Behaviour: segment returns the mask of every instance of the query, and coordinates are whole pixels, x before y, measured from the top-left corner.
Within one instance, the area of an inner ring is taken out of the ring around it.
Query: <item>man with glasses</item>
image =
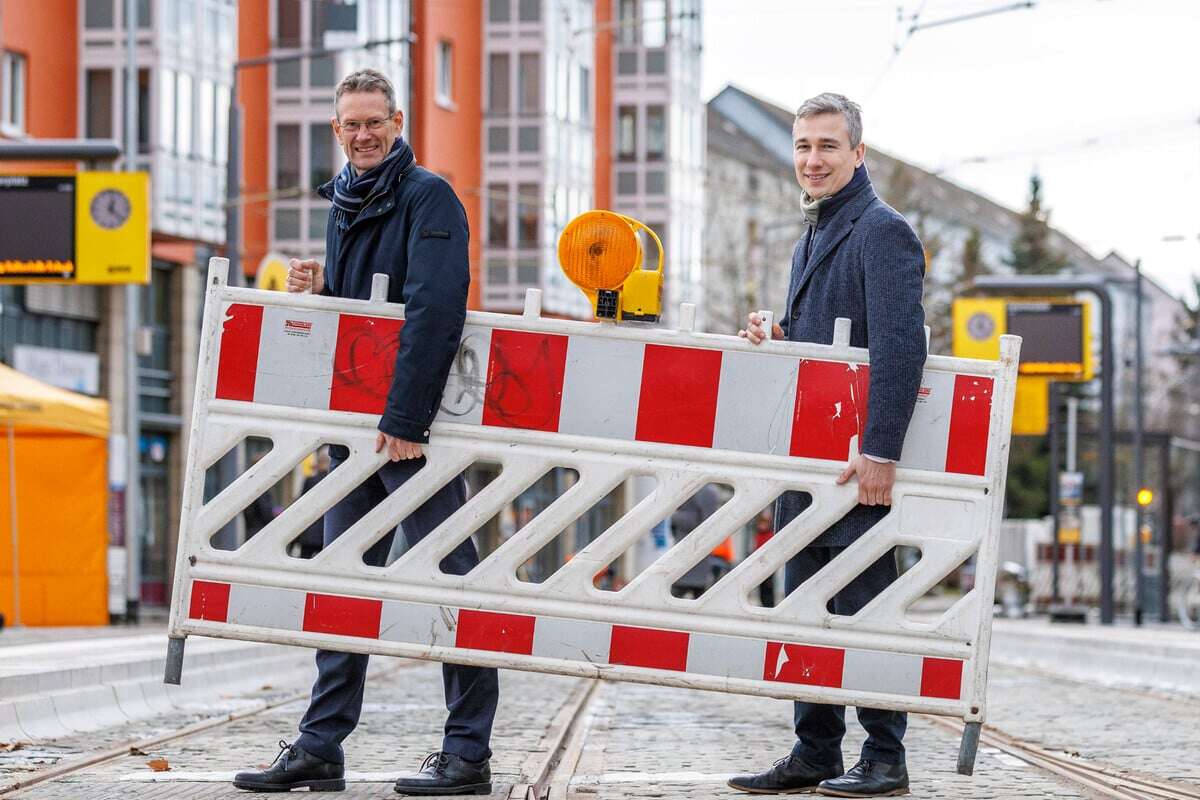
[[[465,211],[450,185],[439,176],[416,165],[412,149],[401,135],[404,120],[388,78],[373,70],[360,70],[346,77],[336,88],[333,130],[348,160],[341,172],[317,192],[332,203],[326,228],[326,263],[292,260],[288,275],[288,290],[364,300],[370,297],[373,273],[389,275],[388,302],[405,303],[405,322],[400,331],[393,378],[378,426],[375,452],[385,452],[389,461],[325,514],[325,547],[424,466],[422,445],[427,442],[464,325],[469,284],[468,227]],[[265,770],[238,773],[234,786],[255,791],[282,791],[306,787],[314,791],[339,791],[345,788],[342,741],[355,729],[361,712],[368,655],[317,650],[318,674],[296,742],[284,745],[274,763]],[[400,777],[394,786],[398,793],[420,795],[491,794],[489,740],[498,698],[497,670],[448,664],[442,666],[447,715],[441,749],[427,757],[420,771]],[[459,475],[400,523],[409,547],[415,544],[464,504],[466,484]],[[441,561],[442,571],[463,576],[479,562],[477,553],[469,537]],[[364,553],[366,563],[383,567],[395,533],[391,532]],[[346,447],[330,445],[333,470],[350,456]]]

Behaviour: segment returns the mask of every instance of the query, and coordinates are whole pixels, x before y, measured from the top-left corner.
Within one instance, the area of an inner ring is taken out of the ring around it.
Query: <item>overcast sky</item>
[[[864,106],[865,141],[1018,210],[1025,207],[1031,170],[1040,172],[1053,224],[1099,257],[1114,249],[1130,260],[1141,257],[1146,273],[1172,292],[1192,300],[1191,275],[1200,272],[1200,0],[1039,0],[1034,7],[922,30],[903,41],[913,12],[922,24],[1015,4],[1010,0],[704,0],[704,96],[707,100],[728,82],[791,109],[808,96],[828,90],[844,93]],[[897,23],[897,7],[903,6],[906,23]]]

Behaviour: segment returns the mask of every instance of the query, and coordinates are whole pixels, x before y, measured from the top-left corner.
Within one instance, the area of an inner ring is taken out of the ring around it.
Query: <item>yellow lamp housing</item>
[[[612,211],[592,210],[579,215],[569,222],[560,236],[558,244],[558,258],[565,275],[585,293],[591,303],[595,318],[622,321],[657,322],[661,315],[661,299],[664,255],[661,241],[654,231],[639,221]],[[644,255],[637,233],[644,229],[658,247],[657,270],[644,269]]]

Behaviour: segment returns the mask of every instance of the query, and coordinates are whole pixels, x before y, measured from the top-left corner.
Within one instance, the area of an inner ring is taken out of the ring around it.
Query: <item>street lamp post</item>
[[[1101,623],[1112,624],[1115,616],[1113,590],[1114,568],[1113,512],[1114,478],[1114,414],[1112,304],[1105,279],[1098,276],[1004,276],[990,275],[977,277],[971,286],[976,289],[989,292],[1036,293],[1050,294],[1076,292],[1087,292],[1096,297],[1101,307],[1101,392],[1100,461],[1101,551],[1100,555],[1101,589]]]

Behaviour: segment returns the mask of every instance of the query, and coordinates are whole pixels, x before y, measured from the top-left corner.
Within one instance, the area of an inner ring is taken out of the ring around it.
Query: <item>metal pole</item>
[[[1159,545],[1159,568],[1158,617],[1161,622],[1169,621],[1169,602],[1170,580],[1169,560],[1173,545],[1174,491],[1170,477],[1170,437],[1160,443],[1160,464],[1159,471],[1162,476],[1163,501],[1160,519],[1160,531],[1156,538]]]
[[[1101,451],[1100,492],[1101,517],[1101,623],[1111,625],[1114,621],[1113,582],[1114,576],[1113,519],[1114,493],[1114,450],[1113,445],[1114,405],[1114,354],[1111,298],[1106,288],[1094,290],[1102,309],[1101,332],[1102,339],[1101,434],[1100,447]]]
[[[12,555],[13,605],[13,627],[21,625],[20,596],[18,516],[17,505],[15,436],[13,423],[10,421],[8,425],[9,475],[11,533]]]
[[[1059,482],[1061,469],[1059,461],[1060,440],[1059,406],[1061,389],[1057,381],[1051,381],[1049,385],[1048,421],[1050,478],[1049,495],[1049,507],[1052,518],[1053,543],[1052,548],[1052,602],[1056,604],[1060,601],[1060,564],[1062,549],[1060,538],[1060,518],[1061,512],[1059,490]]]
[[[1067,470],[1073,472],[1077,471],[1077,428],[1078,398],[1074,397],[1067,397],[1067,404],[1068,415],[1067,424]]]
[[[1135,262],[1135,396],[1134,400],[1135,418],[1134,445],[1136,491],[1140,491],[1145,482],[1144,448],[1143,358],[1143,334],[1142,330],[1143,310],[1142,274],[1139,259]],[[1135,511],[1135,535],[1133,561],[1134,577],[1134,621],[1137,626],[1142,625],[1142,600],[1144,585],[1142,564],[1144,555],[1142,537],[1142,530],[1144,522],[1144,508],[1138,501]]]
[[[138,414],[139,402],[138,358],[136,348],[137,333],[139,326],[139,292],[136,284],[130,283],[125,286],[125,402],[126,418],[125,422],[126,436],[125,539],[127,567],[126,606],[126,621],[137,620],[141,586],[141,532],[139,527],[140,493],[139,448],[140,435]],[[138,129],[138,80],[136,52],[136,0],[124,0],[124,20],[126,31],[125,134],[124,169],[129,172],[136,171]]]

